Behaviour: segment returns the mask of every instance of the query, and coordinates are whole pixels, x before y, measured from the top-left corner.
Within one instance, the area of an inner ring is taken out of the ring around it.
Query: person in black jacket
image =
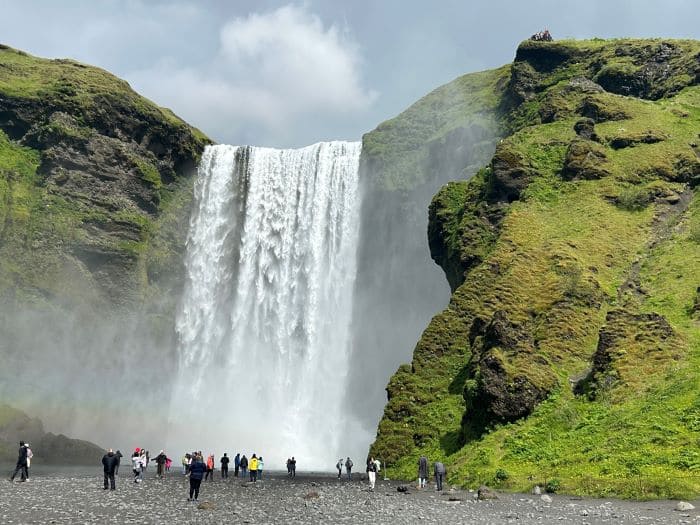
[[[10,478],[11,483],[17,475],[17,473],[21,471],[21,481],[24,482],[28,478],[27,455],[27,448],[23,440],[18,443],[20,444],[18,453],[18,457],[15,470],[14,471]]]
[[[162,449],[159,454],[155,459],[157,466],[157,476],[162,479],[165,473],[165,465],[167,461],[167,456]]]
[[[115,478],[115,472],[120,458],[114,453],[112,449],[109,449],[108,453],[103,456],[102,461],[104,472],[104,490],[110,489],[114,491],[116,487]]]
[[[123,456],[119,449],[115,452],[115,456],[117,457],[117,461],[115,471],[115,475],[118,475],[120,464],[121,459]]]
[[[221,473],[222,479],[227,479],[228,477],[228,467],[230,460],[230,459],[225,452],[223,456],[220,460],[221,466]]]
[[[190,488],[189,489],[189,497],[188,501],[192,501],[197,502],[201,483],[207,469],[202,456],[198,454],[199,455],[194,456],[190,466],[189,477]]]

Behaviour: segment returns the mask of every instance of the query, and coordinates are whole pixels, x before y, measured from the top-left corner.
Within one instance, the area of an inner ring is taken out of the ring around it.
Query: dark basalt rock
[[[674,42],[662,42],[657,44],[644,46],[620,45],[614,53],[619,57],[625,57],[629,60],[602,66],[594,79],[607,91],[618,94],[654,100],[677,93],[686,86],[697,83],[700,70],[700,62],[697,57],[694,65],[688,63],[680,48]],[[687,75],[694,69],[695,75]]]
[[[522,191],[527,187],[536,175],[536,171],[527,164],[525,159],[506,142],[502,142],[497,147],[491,162],[491,170],[489,176],[489,199],[498,202],[511,202],[519,199]]]
[[[486,485],[481,485],[477,492],[477,500],[497,500],[498,498],[497,493]]]
[[[584,118],[576,122],[574,126],[574,130],[579,137],[589,140],[597,141],[598,137],[595,131],[595,121],[590,118]]]
[[[617,135],[611,138],[609,141],[610,146],[614,149],[621,149],[629,147],[633,147],[639,144],[654,144],[666,140],[666,135],[661,132],[653,130],[647,130],[640,133],[629,133]]]

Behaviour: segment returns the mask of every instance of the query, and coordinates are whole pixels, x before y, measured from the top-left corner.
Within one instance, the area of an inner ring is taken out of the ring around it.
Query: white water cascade
[[[169,444],[172,455],[194,450],[263,455],[267,469],[283,469],[287,457],[295,456],[302,469],[331,469],[341,453],[344,417],[342,413],[350,351],[350,330],[359,227],[358,167],[361,143],[329,142],[294,150],[219,145],[206,148],[199,167],[186,253],[186,282],[176,324],[179,340],[179,370],[172,399]]]

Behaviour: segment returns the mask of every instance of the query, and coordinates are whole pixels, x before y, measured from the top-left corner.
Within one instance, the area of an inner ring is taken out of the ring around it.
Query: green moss
[[[502,221],[485,251],[462,240],[477,228],[481,206],[495,206],[485,196],[500,197],[499,192],[477,190],[480,184],[513,184],[501,165],[485,170],[471,182],[450,183],[435,196],[431,224],[444,249],[442,267],[480,253],[479,263],[467,268],[446,309],[434,318],[415,348],[412,365],[401,367],[388,385],[389,399],[372,452],[387,459],[389,476],[413,480],[420,454],[447,462],[450,482],[470,487],[493,482],[498,471],[508,473],[497,480],[503,489],[524,491],[558,481],[560,493],[641,498],[691,498],[700,493],[699,456],[693,452],[700,443],[698,372],[700,365],[700,326],[696,320],[700,277],[700,204],[695,194],[686,212],[677,196],[698,183],[697,132],[700,121],[700,90],[690,72],[700,47],[692,41],[597,41],[525,44],[518,51],[519,60],[526,60],[541,91],[508,112],[503,128],[514,130],[502,144],[518,161],[512,176],[528,175],[515,201],[502,205]],[[488,321],[503,311],[509,324],[490,354],[502,365],[506,383],[522,375],[550,393],[527,417],[506,423],[492,418],[480,432],[474,432],[473,422],[483,380],[478,357],[488,336],[475,320]],[[637,94],[656,101],[603,93],[587,94],[566,86],[575,75],[629,78],[648,66],[650,59],[668,52],[671,75],[656,88],[646,87]],[[618,318],[613,368],[617,380],[593,399],[574,395],[570,386],[586,375],[608,313],[622,308],[630,314]],[[576,138],[572,128],[581,113],[594,119],[606,170],[598,181],[561,176],[570,146]],[[653,313],[671,332],[655,330],[644,315]],[[542,115],[556,116],[542,125]]]

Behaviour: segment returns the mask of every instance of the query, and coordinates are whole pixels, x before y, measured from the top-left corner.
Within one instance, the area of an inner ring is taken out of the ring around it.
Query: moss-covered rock
[[[0,297],[5,301],[28,295],[41,303],[47,298],[128,307],[143,302],[149,284],[144,257],[160,231],[159,223],[164,207],[163,198],[185,205],[180,214],[188,215],[185,201],[171,198],[173,192],[189,192],[179,181],[191,177],[201,152],[208,139],[172,114],[133,92],[127,83],[100,69],[67,60],[44,60],[4,46],[0,48],[0,136],[6,151],[15,150],[15,155],[35,156],[36,164],[20,173],[10,166],[0,174],[13,190],[5,195],[7,210],[0,259],[19,261],[32,259],[32,263],[12,268],[0,265]],[[59,283],[67,288],[68,296],[56,287]],[[68,282],[81,280],[75,289]],[[20,194],[24,197],[21,204],[16,198]]]
[[[386,459],[391,477],[413,478],[417,458],[423,454],[446,461],[451,482],[471,487],[492,481],[498,470],[509,474],[502,488],[526,490],[556,476],[564,492],[632,497],[695,497],[700,487],[688,474],[698,464],[696,456],[678,453],[700,439],[695,421],[700,401],[697,393],[700,339],[696,308],[700,266],[698,176],[697,128],[700,121],[700,91],[697,74],[699,45],[696,41],[594,40],[581,42],[525,43],[520,47],[499,104],[505,136],[487,167],[471,181],[450,183],[436,195],[431,206],[429,236],[433,258],[442,266],[454,291],[448,307],[433,318],[415,349],[411,366],[402,366],[389,383],[390,400],[371,452]],[[490,222],[487,210],[498,208],[498,220]],[[616,139],[631,140],[623,148]]]

